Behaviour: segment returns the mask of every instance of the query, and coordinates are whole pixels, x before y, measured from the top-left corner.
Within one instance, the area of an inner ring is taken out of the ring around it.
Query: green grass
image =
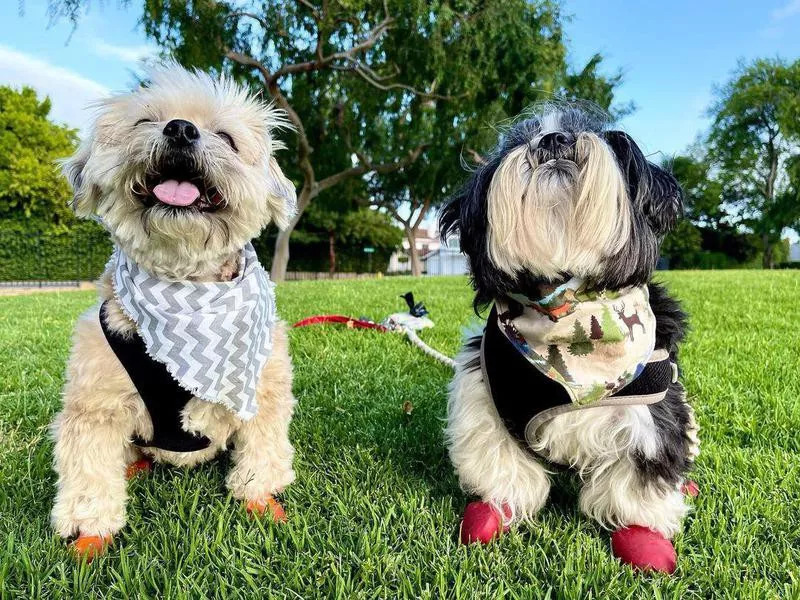
[[[676,543],[680,558],[675,576],[637,575],[610,558],[608,534],[576,511],[577,482],[568,474],[557,475],[550,503],[532,524],[522,526],[489,547],[461,547],[455,542],[460,514],[465,502],[444,450],[442,432],[448,369],[428,359],[399,336],[331,327],[308,328],[291,332],[299,406],[291,428],[298,478],[282,497],[291,520],[283,526],[250,520],[223,487],[226,457],[188,472],[164,466],[130,483],[129,522],[109,553],[89,566],[76,564],[47,524],[55,487],[47,426],[57,408],[74,317],[95,301],[92,292],[0,298],[0,589],[7,598],[102,596],[106,597],[465,598],[800,598],[800,378],[797,374],[800,351],[800,272],[683,272],[664,277],[692,315],[693,331],[683,353],[685,380],[701,426],[702,453],[693,475],[702,491]],[[458,350],[461,328],[472,320],[467,280],[460,278],[290,283],[277,288],[281,316],[291,322],[309,314],[334,312],[380,318],[403,307],[398,295],[410,289],[428,305],[437,325],[422,338],[451,356]],[[409,416],[401,408],[407,400],[414,406]]]

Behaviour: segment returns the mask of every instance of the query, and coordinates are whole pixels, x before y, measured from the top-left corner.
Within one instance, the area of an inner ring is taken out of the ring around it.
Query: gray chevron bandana
[[[273,284],[259,262],[253,246],[249,243],[242,251],[238,275],[231,281],[215,282],[171,281],[160,279],[143,270],[120,249],[116,249],[111,261],[116,261],[114,275],[115,294],[124,311],[135,323],[150,356],[163,364],[181,386],[203,400],[222,404],[246,421],[257,413],[256,390],[260,375],[272,348],[271,331],[276,321]]]

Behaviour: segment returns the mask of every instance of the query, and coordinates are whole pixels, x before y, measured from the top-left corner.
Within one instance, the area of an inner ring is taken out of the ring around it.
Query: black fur
[[[648,406],[661,442],[657,456],[649,459],[637,451],[634,460],[640,476],[643,480],[651,483],[662,482],[670,487],[682,482],[693,464],[689,454],[689,440],[686,434],[690,421],[690,409],[685,400],[685,390],[679,381],[670,386],[666,396],[662,401]]]
[[[662,401],[648,406],[661,442],[658,455],[652,459],[639,454],[634,458],[641,477],[645,480],[652,482],[661,481],[667,485],[672,486],[681,482],[693,464],[689,456],[689,440],[686,434],[690,421],[690,409],[685,401],[685,391],[680,381],[671,385],[666,396]],[[656,348],[667,348],[672,360],[677,362],[679,345],[683,340],[687,331],[687,318],[678,301],[671,297],[663,285],[656,283],[649,283],[650,305],[656,317]]]
[[[465,365],[465,370],[468,372],[473,372],[481,369],[481,349],[483,334],[470,337],[465,343],[462,351],[468,350],[474,353],[474,354]]]

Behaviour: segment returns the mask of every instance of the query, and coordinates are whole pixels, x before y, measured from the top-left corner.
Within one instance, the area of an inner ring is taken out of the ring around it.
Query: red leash
[[[293,324],[294,328],[317,324],[334,323],[346,324],[348,327],[364,329],[374,329],[383,332],[388,331],[386,327],[380,324],[372,322],[341,315],[318,315],[303,319]]]

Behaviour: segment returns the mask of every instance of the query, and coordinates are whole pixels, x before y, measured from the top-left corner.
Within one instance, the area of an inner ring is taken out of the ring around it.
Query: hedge
[[[37,226],[36,222],[26,223],[2,221],[0,225],[0,281],[19,281],[42,280],[56,281],[77,280],[94,280],[101,274],[111,254],[112,246],[108,235],[98,224],[91,222],[81,222],[71,227],[69,231],[59,231]]]
[[[37,280],[58,281],[93,280],[100,276],[111,254],[112,245],[108,235],[101,226],[93,222],[82,221],[75,224],[67,231],[57,231],[47,225],[34,222],[0,221],[0,281],[33,281]],[[371,266],[372,272],[383,271],[387,268],[392,249],[378,248],[371,257],[363,252],[362,247],[337,248],[337,272],[367,272]],[[289,271],[311,271],[328,272],[328,244],[306,244],[292,243]],[[270,267],[275,235],[273,231],[253,241],[262,262],[266,268]]]

